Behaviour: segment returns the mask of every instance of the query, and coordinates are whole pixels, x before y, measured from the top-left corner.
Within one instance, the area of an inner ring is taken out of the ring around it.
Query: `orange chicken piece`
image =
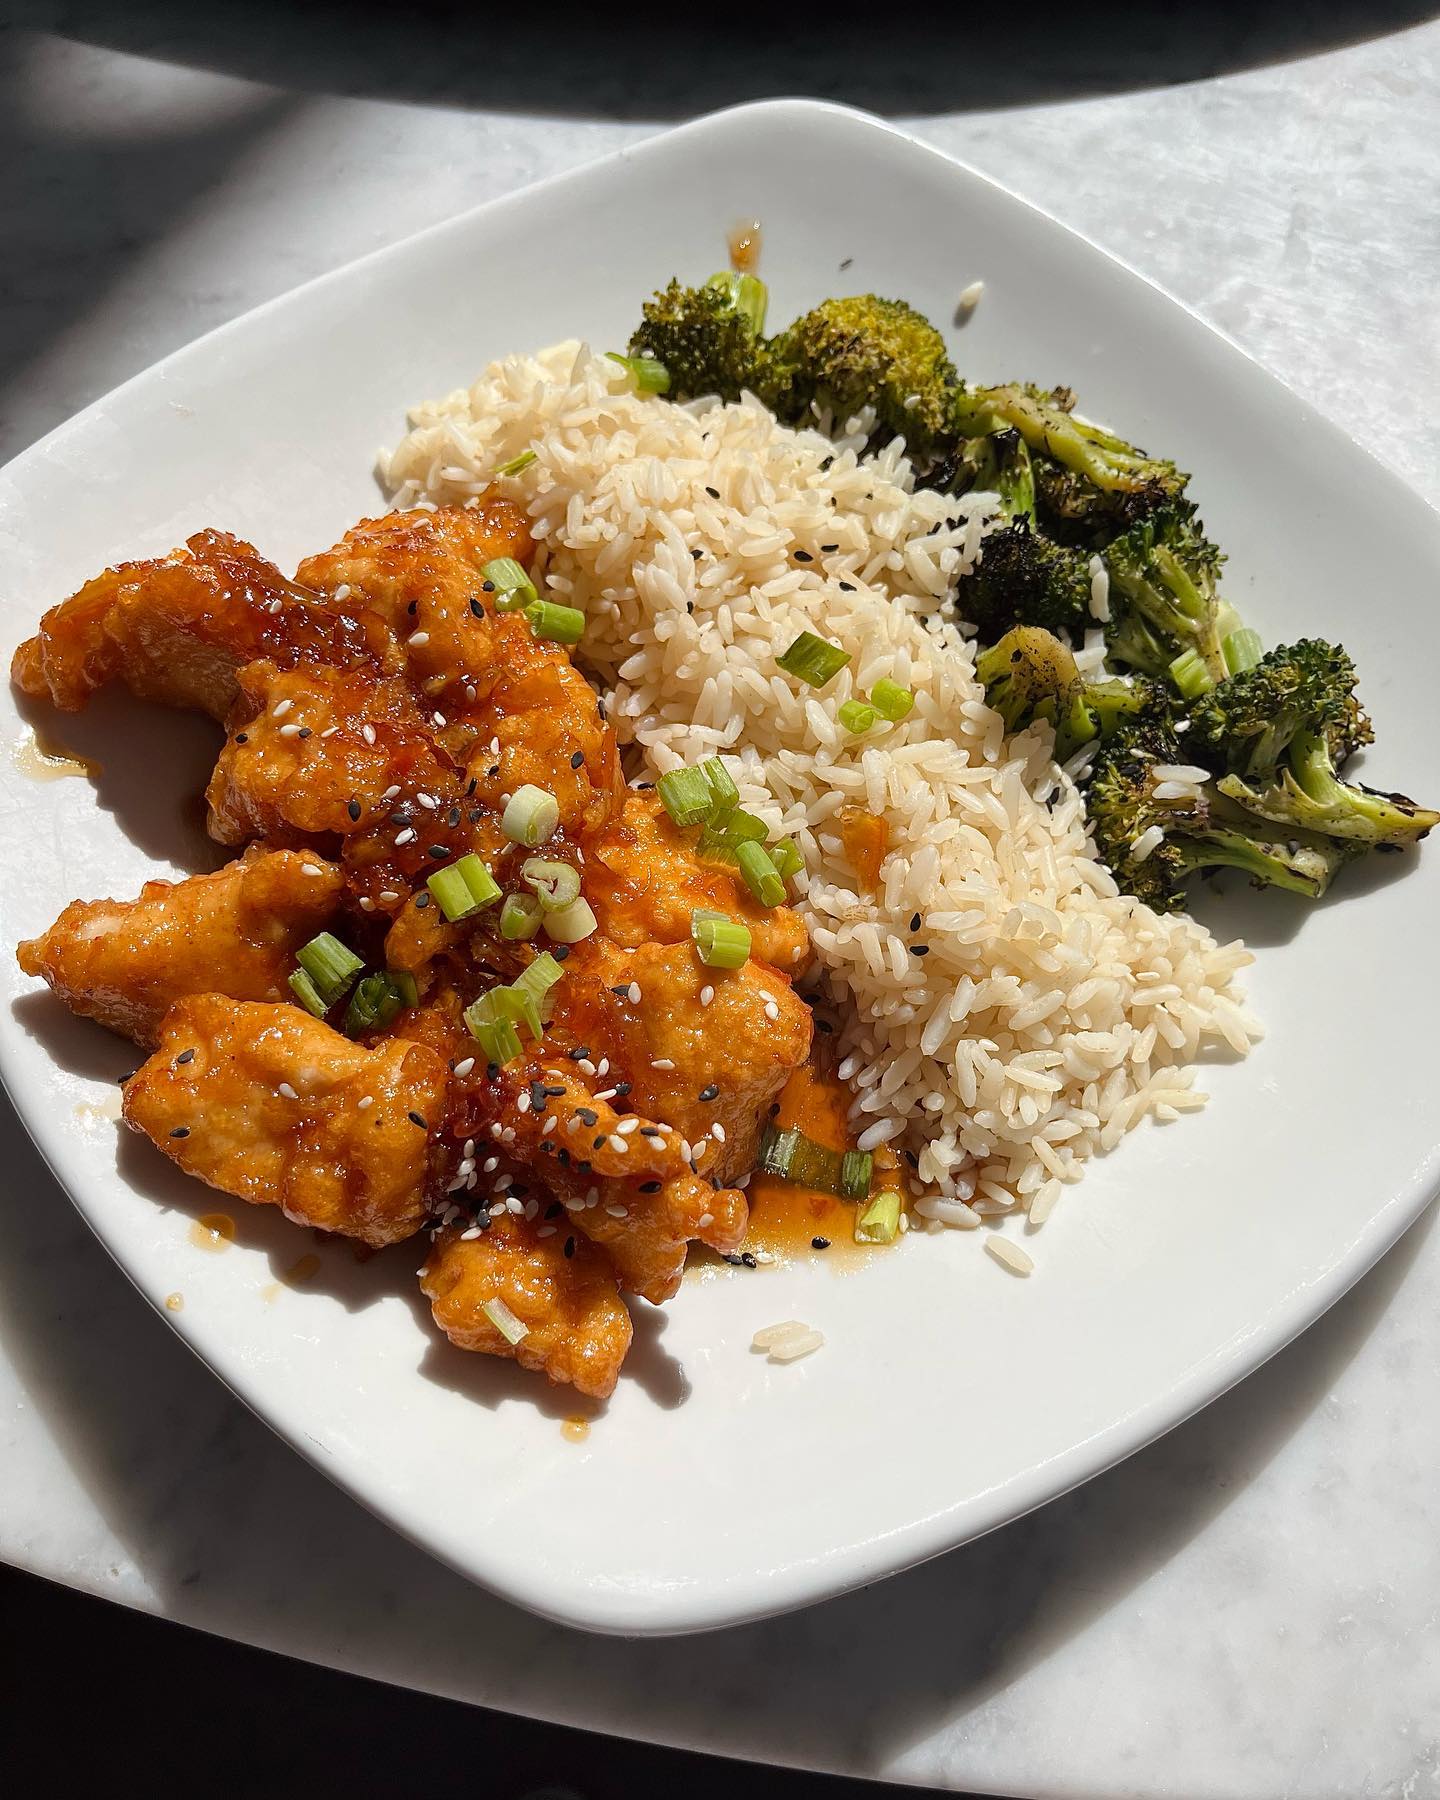
[[[506,1213],[472,1238],[449,1226],[439,1231],[419,1275],[439,1329],[459,1348],[514,1359],[524,1368],[541,1371],[554,1383],[569,1383],[582,1393],[603,1399],[612,1392],[632,1335],[631,1322],[604,1254],[583,1239],[555,1229],[543,1239],[531,1223]],[[485,1303],[500,1300],[526,1329],[513,1345],[484,1312]]]
[[[339,905],[342,871],[312,855],[252,850],[220,870],[175,882],[153,880],[134,901],[73,901],[43,936],[20,943],[17,956],[26,974],[42,976],[68,1007],[147,1047],[156,1042],[163,1017],[178,999],[214,991],[219,982],[235,1000],[278,1001],[288,998],[287,981],[297,950],[326,925]]]
[[[431,1125],[444,1106],[447,1074],[443,1059],[428,1047],[396,1038],[361,1047],[296,1006],[242,1003],[214,993],[183,999],[165,1016],[158,1049],[125,1086],[124,1119],[184,1169],[211,1186],[255,1204],[276,1204],[295,1222],[358,1238],[375,1248],[411,1236],[423,1223]]]

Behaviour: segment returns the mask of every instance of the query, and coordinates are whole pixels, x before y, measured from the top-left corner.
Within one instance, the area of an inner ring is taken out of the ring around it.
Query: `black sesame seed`
[[[594,1139],[591,1148],[597,1150],[605,1145],[606,1141],[606,1136],[602,1135]]]
[[[829,1249],[831,1241],[825,1237],[816,1235],[811,1241],[812,1248],[819,1250]]]
[[[651,1180],[639,1184],[639,1191],[648,1194],[652,1194],[661,1191],[662,1183],[658,1180]]]
[[[475,617],[483,619],[485,615],[483,605],[478,598],[472,597],[469,603],[470,609],[472,613]]]
[[[642,781],[634,784],[636,791],[650,791],[654,789],[655,784],[647,781]]]
[[[433,858],[440,861],[446,860],[451,854],[450,848],[442,844],[433,844],[428,847],[428,854]]]
[[[742,1266],[742,1259],[738,1254],[728,1253],[723,1256],[723,1260],[728,1264],[734,1267],[738,1267]]]
[[[592,1109],[585,1107],[576,1108],[576,1115],[584,1126],[593,1128],[598,1121],[598,1114]]]
[[[353,822],[358,822],[362,815],[362,808],[358,798],[352,797],[347,804],[347,811],[350,818]]]
[[[913,1152],[906,1149],[903,1153],[907,1162],[918,1171],[918,1156]]]
[[[564,1209],[559,1202],[553,1202],[546,1207],[544,1214],[544,1220],[549,1221],[558,1218]]]
[[[549,1154],[554,1154],[555,1150],[553,1139],[547,1137],[542,1139],[540,1147],[542,1153]]]
[[[584,763],[585,759],[583,751],[576,751],[571,758],[571,765],[572,769],[579,769]]]
[[[500,772],[500,764],[493,764],[487,771],[487,779],[493,779],[499,776]]]
[[[752,1253],[746,1252],[741,1254],[741,1261],[745,1267],[753,1269],[758,1266],[755,1256]]]
[[[234,740],[237,745],[243,745],[248,743],[248,735],[242,732],[236,734]]]
[[[579,1046],[571,1049],[567,1054],[569,1058],[576,1061],[588,1059],[590,1053],[588,1047],[584,1046]],[[567,949],[568,946],[561,946]]]
[[[561,944],[551,946],[550,953],[558,962],[564,962],[570,955],[572,946]]]
[[[807,563],[813,561],[813,556],[808,551],[797,549],[792,553],[796,561]]]
[[[686,609],[687,615],[693,615],[695,608],[693,601],[686,601]]]
[[[628,1096],[631,1091],[631,1084],[627,1081],[621,1081],[616,1083],[613,1089],[614,1096],[622,1098]]]
[[[472,778],[468,782],[465,792],[467,796],[472,796],[476,791],[478,784],[478,778]]]
[[[612,986],[610,990],[615,996],[621,999],[627,999],[630,991],[630,983]]]
[[[691,549],[692,560],[697,561],[701,560],[703,554],[702,550],[698,548]]]
[[[448,823],[452,828],[459,827],[461,820],[461,812],[459,806],[452,806],[448,815]]]
[[[183,1065],[192,1061],[196,1053],[194,1048],[188,1048],[177,1055],[175,1060],[177,1065]]]
[[[719,1097],[720,1089],[717,1083],[712,1082],[699,1092],[698,1099],[701,1103],[711,1102]]]
[[[497,1077],[500,1071],[500,1065],[493,1061],[487,1062],[487,1078],[493,1080]]]
[[[300,741],[306,739],[312,735],[312,729],[307,726],[301,726],[297,733],[297,737]]]
[[[663,1135],[659,1128],[652,1126],[642,1126],[640,1129],[640,1135],[653,1139],[659,1138]]]
[[[712,486],[707,485],[704,490],[712,499],[719,500],[721,496],[718,489]]]
[[[570,1159],[568,1150],[562,1147],[558,1150],[558,1160],[563,1166],[568,1166]],[[546,1139],[545,1142],[549,1143],[551,1140]]]
[[[172,1129],[169,1134],[172,1139],[181,1139],[188,1138],[191,1129],[187,1126],[180,1126]]]
[[[918,958],[929,954],[930,947],[926,945],[911,944],[908,947],[910,953]]]
[[[589,1159],[577,1159],[575,1165],[577,1172],[588,1175],[592,1170],[592,1164]]]
[[[424,910],[430,903],[430,897],[428,893],[422,893],[416,897],[415,902],[417,910]]]
[[[538,1113],[545,1111],[547,1096],[547,1090],[544,1084],[538,1081],[531,1081],[529,1085],[529,1091],[532,1108]]]
[[[417,602],[413,600],[407,605],[407,613],[412,616],[416,615],[417,609]]]
[[[567,1259],[573,1258],[576,1247],[576,1238],[572,1235],[566,1238],[563,1248],[563,1254]]]
[[[563,1097],[567,1091],[565,1087],[561,1085],[546,1085],[543,1089],[543,1093],[549,1097]]]
[[[839,547],[838,543],[822,544],[820,547],[821,553],[834,553],[838,551]]]
[[[818,470],[822,473],[828,472],[832,465],[834,460],[833,455],[827,455],[821,462]]]
[[[911,918],[909,928],[912,933],[920,929],[922,921],[920,912],[915,912]]]
[[[856,591],[855,585],[842,580],[838,584],[839,589],[843,592],[852,593]]]
[[[820,1017],[816,1017],[814,1021],[817,1028],[822,1032],[828,1034],[833,1032],[834,1028],[833,1024],[829,1021]]]
[[[417,1111],[412,1110],[408,1112],[408,1119],[421,1129],[428,1130],[428,1124],[424,1117]]]

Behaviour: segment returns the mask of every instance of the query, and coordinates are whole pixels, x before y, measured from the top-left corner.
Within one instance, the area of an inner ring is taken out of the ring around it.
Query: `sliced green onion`
[[[628,356],[615,352],[606,352],[606,356],[627,370],[631,377],[638,393],[668,393],[671,384],[669,373],[664,363],[655,357],[643,355]]]
[[[531,857],[522,866],[522,876],[534,891],[543,910],[549,913],[568,907],[580,894],[580,875],[570,864]]]
[[[511,985],[511,990],[534,1004],[536,1022],[531,1032],[537,1039],[541,1035],[549,991],[563,977],[563,968],[560,962],[548,952],[540,952]]]
[[[587,616],[579,609],[547,600],[536,600],[525,607],[525,612],[537,636],[544,640],[569,645],[577,644],[583,635]]]
[[[739,842],[734,851],[742,875],[754,896],[766,907],[773,907],[782,903],[785,898],[784,884],[763,845],[752,840]]]
[[[387,970],[366,975],[357,985],[351,996],[344,1020],[344,1029],[347,1035],[354,1037],[371,1030],[384,1030],[404,1010],[416,1004],[419,995],[413,978],[408,972]]]
[[[542,917],[541,903],[534,894],[512,894],[507,896],[500,914],[499,927],[501,937],[508,940],[528,940],[533,938],[539,930]]]
[[[527,449],[505,463],[497,467],[493,472],[494,477],[509,477],[521,472],[537,460],[537,453],[532,449]]]
[[[853,1229],[855,1241],[863,1243],[884,1244],[893,1242],[898,1235],[902,1201],[899,1192],[887,1190],[875,1197],[863,1211],[857,1214]]]
[[[501,820],[502,831],[509,840],[528,848],[534,848],[548,841],[558,827],[559,807],[555,797],[545,790],[530,784],[525,784],[518,788],[507,804]]]
[[[784,880],[800,872],[804,865],[803,857],[794,842],[789,839],[784,839],[768,847],[768,854],[778,873]]]
[[[481,1310],[486,1318],[511,1346],[516,1345],[528,1335],[529,1329],[509,1307],[503,1299],[497,1297],[482,1303]]]
[[[519,1057],[522,1049],[512,1013],[514,1009],[509,989],[497,988],[480,996],[463,1013],[464,1022],[471,1035],[479,1042],[488,1062],[503,1066]],[[503,994],[507,1001],[499,999]]]
[[[327,1005],[310,976],[303,968],[297,968],[288,976],[288,984],[302,1006],[315,1017],[323,1018],[328,1010]]]
[[[469,852],[452,864],[427,876],[427,887],[449,922],[459,922],[500,897],[502,891],[478,855]]]
[[[356,976],[364,967],[364,962],[328,931],[318,935],[297,952],[297,960],[328,1007],[347,991]]]
[[[887,678],[883,678],[876,682],[869,696],[870,702],[887,721],[896,722],[907,716],[916,702],[912,691]]]
[[[491,584],[495,594],[495,605],[501,612],[518,610],[538,600],[539,596],[523,567],[512,558],[501,558],[486,562],[481,571],[482,579]]]
[[[661,801],[673,822],[682,827],[694,825],[708,816],[714,803],[712,791],[702,767],[688,767],[672,771],[660,777],[657,786]]]
[[[1208,691],[1214,684],[1213,678],[1203,659],[1195,649],[1187,649],[1170,662],[1169,669],[1171,680],[1184,698],[1193,699]]]
[[[1264,654],[1263,642],[1257,632],[1249,628],[1240,628],[1230,633],[1224,640],[1222,648],[1227,669],[1232,674],[1247,670],[1258,665]]]
[[[808,631],[803,631],[783,654],[777,658],[778,666],[797,678],[818,689],[828,684],[852,659],[848,652]]]
[[[841,1157],[840,1192],[843,1197],[853,1199],[863,1199],[868,1195],[873,1174],[873,1156],[870,1152],[848,1151]]]
[[[750,841],[762,844],[768,835],[768,829],[764,822],[756,816],[737,807],[716,808],[707,820],[699,842],[699,848],[704,851],[720,848],[732,853],[737,850],[740,843]]]
[[[873,1158],[867,1153],[836,1151],[810,1138],[798,1128],[766,1125],[757,1155],[757,1168],[799,1185],[848,1199],[863,1199],[868,1193]]]
[[[768,291],[765,284],[756,276],[728,270],[711,276],[705,285],[725,295],[731,307],[749,321],[757,335],[762,333],[768,302]]]
[[[699,765],[705,777],[717,806],[732,807],[738,804],[740,791],[719,757],[710,757]]]
[[[709,967],[735,969],[744,965],[749,958],[752,940],[749,928],[743,924],[704,910],[692,912],[691,931],[701,963]]]
[[[579,942],[588,937],[597,929],[598,921],[587,900],[581,896],[566,907],[546,914],[543,922],[546,935],[556,942],[567,944]]]
[[[853,699],[844,702],[838,709],[837,717],[843,729],[852,734],[863,734],[873,727],[879,715],[876,706]]]

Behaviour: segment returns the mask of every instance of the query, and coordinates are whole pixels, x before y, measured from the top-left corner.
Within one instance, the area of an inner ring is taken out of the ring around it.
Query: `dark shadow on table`
[[[1434,11],[1420,0],[1330,0],[1330,4],[1224,0],[1202,7],[1155,6],[1151,0],[1102,0],[1086,7],[1038,0],[1021,14],[981,17],[953,7],[909,7],[878,14],[873,6],[830,5],[822,15],[658,6],[477,9],[466,2],[403,6],[346,0],[296,7],[287,0],[218,0],[200,7],[173,0],[134,0],[123,8],[101,0],[28,0],[19,16],[79,41],[240,76],[291,90],[565,117],[673,120],[741,101],[797,92],[900,115],[978,111],[1203,79],[1324,50],[1420,22]]]

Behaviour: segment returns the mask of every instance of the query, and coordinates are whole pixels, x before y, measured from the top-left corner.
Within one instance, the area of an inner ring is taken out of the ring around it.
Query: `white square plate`
[[[1003,1275],[971,1234],[916,1239],[850,1273],[814,1265],[690,1279],[663,1315],[640,1307],[636,1349],[615,1398],[581,1444],[561,1434],[574,1399],[504,1365],[449,1350],[425,1323],[409,1245],[362,1264],[332,1245],[308,1285],[272,1285],[312,1245],[280,1218],[209,1195],[113,1126],[114,1082],[134,1053],[29,989],[6,950],[0,1060],[14,1102],[77,1206],[147,1299],[183,1294],[173,1327],[258,1414],[355,1497],[466,1576],[552,1618],[615,1633],[692,1631],[779,1611],[882,1576],[999,1525],[1125,1456],[1242,1377],[1328,1306],[1418,1216],[1438,1161],[1432,1021],[1440,1014],[1440,849],[1413,858],[1374,859],[1321,907],[1237,891],[1208,909],[1210,922],[1261,947],[1250,990],[1270,1033],[1246,1065],[1206,1069],[1211,1108],[1172,1127],[1146,1126],[1064,1197],[1024,1282]],[[225,526],[289,564],[379,505],[372,456],[400,434],[407,404],[469,382],[489,357],[574,335],[620,346],[652,287],[720,265],[729,224],[759,215],[776,319],[838,291],[898,293],[943,323],[971,279],[987,281],[981,308],[952,344],[964,375],[1072,383],[1086,410],[1191,468],[1209,528],[1230,553],[1230,591],[1269,642],[1316,630],[1345,639],[1379,730],[1372,777],[1434,801],[1440,785],[1433,717],[1440,527],[1425,504],[1242,354],[1143,280],[1002,189],[875,121],[818,103],[778,102],[725,113],[435,228],[263,307],[139,376],[34,447],[0,475],[5,642],[26,636],[43,608],[112,560],[161,552],[203,525]],[[8,853],[0,866],[3,943],[42,929],[72,896],[127,895],[148,875],[217,860],[194,822],[212,728],[107,696],[87,717],[26,716],[104,765],[97,783],[33,780],[19,752],[0,768]],[[747,1350],[756,1327],[792,1315],[822,1326],[828,1345],[804,1364],[775,1368]],[[219,1256],[191,1244],[191,1221],[212,1208],[237,1214],[237,1243]],[[7,693],[3,736],[18,743],[27,725]]]

